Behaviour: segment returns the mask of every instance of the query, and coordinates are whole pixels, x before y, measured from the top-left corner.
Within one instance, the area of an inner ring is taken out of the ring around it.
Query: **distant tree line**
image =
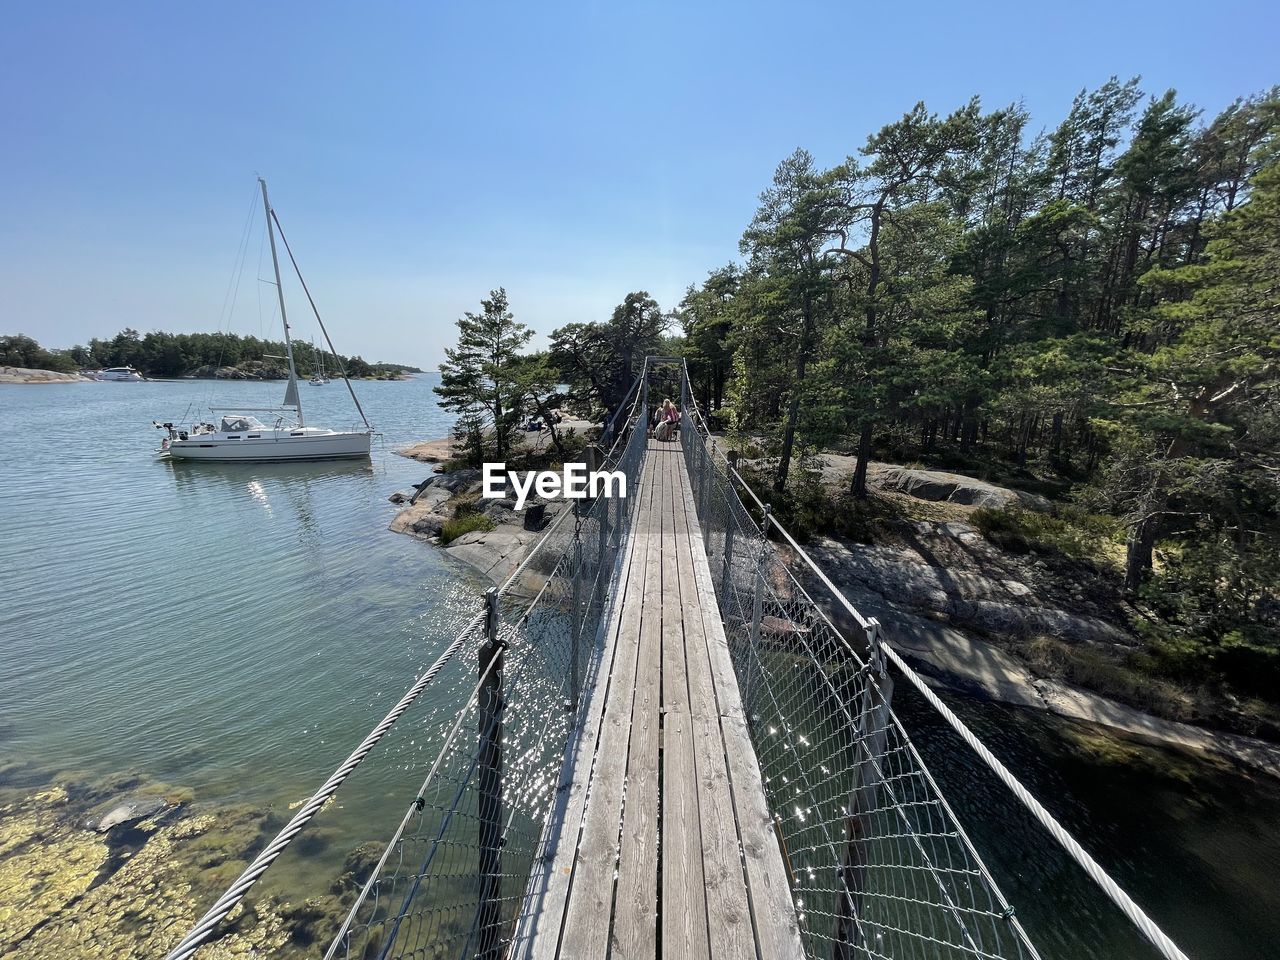
[[[0,335],[0,366],[9,366],[69,373],[75,372],[79,367],[75,360],[63,352],[46,350],[34,339],[25,335]]]
[[[0,363],[66,372],[82,369],[90,370],[118,366],[133,366],[148,377],[173,378],[196,375],[213,376],[219,368],[251,365],[263,375],[286,377],[288,372],[284,361],[276,359],[285,355],[285,343],[229,333],[184,333],[150,332],[144,335],[131,328],[126,328],[111,340],[92,338],[87,345],[78,345],[63,351],[42,349],[33,338],[22,335],[0,337]],[[423,372],[418,368],[394,363],[370,363],[358,356],[338,356],[348,376],[364,378]],[[316,355],[322,352],[307,342],[294,341],[293,348],[296,367],[300,376],[309,377],[320,370]],[[322,360],[326,373],[338,374],[333,354],[324,352]]]

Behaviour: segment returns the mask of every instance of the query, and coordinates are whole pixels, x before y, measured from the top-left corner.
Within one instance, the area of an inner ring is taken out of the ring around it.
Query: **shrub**
[[[771,504],[772,513],[799,542],[807,542],[816,535],[839,537],[862,543],[872,543],[877,541],[893,518],[891,507],[878,497],[857,501],[846,493],[834,493],[823,485],[818,473],[795,463],[785,494],[779,495],[771,489],[772,471],[768,468],[743,467],[740,472],[761,499]]]
[[[468,512],[448,520],[443,524],[439,538],[441,543],[446,545],[467,533],[475,531],[482,531],[486,532],[495,529],[496,525],[492,518],[480,512]]]
[[[1112,565],[1106,546],[1116,538],[1119,527],[1114,519],[1090,513],[1070,505],[1057,505],[1050,514],[1015,507],[993,508],[979,508],[972,513],[970,520],[990,541],[1012,553],[1026,553],[1033,550],[1044,553],[1056,553],[1077,562],[1103,567]]]

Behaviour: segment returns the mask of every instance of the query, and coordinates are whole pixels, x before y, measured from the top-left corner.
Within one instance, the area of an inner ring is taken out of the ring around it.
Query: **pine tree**
[[[491,436],[498,460],[504,460],[510,447],[511,435],[521,416],[520,389],[515,380],[518,352],[532,336],[532,332],[510,312],[505,289],[499,287],[481,302],[481,314],[467,313],[457,321],[459,336],[457,346],[445,350],[447,360],[441,367],[441,383],[433,389],[440,397],[439,405],[460,415],[458,432],[466,441],[476,463],[483,458],[487,441]]]

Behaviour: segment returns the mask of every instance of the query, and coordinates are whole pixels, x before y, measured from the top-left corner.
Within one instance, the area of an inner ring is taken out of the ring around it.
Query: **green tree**
[[[918,285],[919,273],[913,273],[909,263],[930,270],[937,259],[935,253],[924,253],[917,240],[948,229],[946,203],[934,200],[935,195],[963,195],[967,170],[959,160],[976,146],[979,111],[976,99],[944,119],[928,112],[922,102],[900,120],[872,135],[860,152],[866,160],[865,166],[852,158],[835,172],[846,193],[845,207],[849,225],[841,233],[841,244],[833,251],[845,260],[841,279],[851,304],[855,304],[861,319],[848,338],[843,380],[864,385],[857,402],[857,463],[850,487],[854,497],[866,497],[866,479],[875,425],[889,412],[881,408],[895,356],[892,346],[899,333],[895,326],[913,313],[909,291]]]
[[[66,353],[46,350],[34,339],[25,335],[18,334],[0,336],[0,366],[11,366],[60,372],[73,372],[78,368],[74,359]]]
[[[548,360],[572,388],[575,399],[588,400],[613,410],[622,402],[639,373],[645,357],[657,351],[670,321],[646,291],[628,293],[607,323],[575,323],[553,330]]]
[[[510,312],[505,289],[499,288],[481,301],[482,313],[467,312],[457,322],[459,334],[457,346],[446,349],[446,360],[441,367],[441,383],[433,389],[440,396],[440,406],[458,413],[461,432],[468,442],[474,460],[481,461],[490,436],[499,461],[505,459],[510,447],[511,435],[521,415],[520,390],[516,382],[517,355],[533,333]]]
[[[547,353],[537,353],[516,357],[511,366],[510,375],[518,408],[534,410],[548,428],[551,441],[562,461],[569,456],[559,434],[550,404],[560,382],[561,373],[550,363]]]
[[[736,317],[734,302],[742,281],[742,271],[735,263],[711,272],[701,285],[690,285],[680,305],[679,318],[685,333],[684,355],[688,362],[691,380],[704,408],[709,412],[720,409],[724,402],[726,385],[732,368],[733,344],[731,337]]]
[[[1152,311],[1151,336],[1161,344],[1148,355],[1132,349],[1121,359],[1119,387],[1125,390],[1110,428],[1118,433],[1120,455],[1105,473],[1105,489],[1129,524],[1125,587],[1135,592],[1151,569],[1153,549],[1163,528],[1187,500],[1187,492],[1214,484],[1214,477],[1232,476],[1237,483],[1247,476],[1266,486],[1280,480],[1280,454],[1270,445],[1272,424],[1280,394],[1280,303],[1276,298],[1276,277],[1280,275],[1280,164],[1273,162],[1256,175],[1252,197],[1210,228],[1206,263],[1150,272],[1141,282],[1163,298]],[[1243,545],[1254,537],[1244,529],[1236,531]]]
[[[771,187],[761,194],[759,207],[740,244],[756,273],[767,277],[773,293],[761,303],[769,308],[767,322],[776,334],[776,343],[791,360],[792,369],[785,415],[782,425],[781,448],[773,484],[775,491],[784,491],[793,453],[802,400],[808,385],[805,375],[821,336],[821,324],[829,312],[829,277],[825,257],[827,249],[842,230],[839,184],[828,174],[818,170],[809,152],[799,149],[777,167]]]

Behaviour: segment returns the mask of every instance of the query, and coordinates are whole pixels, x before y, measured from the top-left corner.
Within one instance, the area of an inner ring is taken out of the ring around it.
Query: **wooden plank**
[[[719,714],[703,619],[708,600],[695,573],[699,563],[706,568],[700,537],[696,544],[690,539],[691,528],[697,525],[687,473],[682,462],[677,473],[677,566],[693,737],[693,748],[699,798],[706,905],[712,956],[726,960],[755,960],[757,954],[750,906],[739,847],[739,835],[719,719]]]
[[[624,601],[619,624],[614,675],[608,692],[598,748],[594,762],[581,837],[577,850],[558,955],[573,957],[605,957],[612,914],[613,889],[624,786],[626,751],[631,714],[643,604]],[[642,497],[642,510],[632,528],[632,550],[645,550],[646,562],[632,564],[627,593],[628,599],[642,591],[647,577],[647,547],[653,520],[653,509],[643,509],[646,497]],[[652,462],[646,458],[641,487],[648,487],[647,499],[651,500],[657,488]]]
[[[661,718],[664,568],[671,518],[667,500],[666,469],[661,449],[653,449],[648,454],[655,462],[655,493],[653,507],[655,526],[650,528],[643,599],[644,614],[640,631],[638,665],[628,748],[626,794],[623,814],[611,956],[624,960],[652,960],[656,953],[658,855],[659,847],[659,783],[658,772]]]
[[[759,768],[745,721],[741,717],[723,716],[720,722],[726,745],[726,753],[743,851],[760,960],[790,960],[804,955],[788,876],[766,801]]]
[[[541,861],[535,865],[513,936],[510,955],[515,960],[549,960],[556,955],[584,816],[593,759],[597,752],[604,710],[613,673],[621,618],[628,593],[636,589],[630,578],[633,563],[643,564],[643,555],[636,557],[635,543],[640,542],[632,536],[625,545],[617,581],[617,597],[604,631],[604,643],[591,684],[586,714],[580,732],[568,748],[569,760],[562,769],[556,802],[549,816]],[[642,479],[634,493],[636,499],[633,523],[639,524],[644,510],[645,487]]]
[[[768,809],[759,765],[744,718],[742,703],[714,593],[701,532],[693,505],[686,500],[690,553],[694,560],[694,577],[702,602],[698,604],[713,683],[739,838],[741,843],[756,939],[760,960],[789,960],[803,954],[789,880]],[[748,546],[740,540],[738,550]]]
[[[681,605],[675,516],[677,508],[683,509],[684,493],[688,492],[679,482],[684,463],[677,446],[664,456],[668,520],[664,530],[663,569],[663,695],[664,709],[662,827],[662,940],[664,957],[695,960],[710,958],[707,922],[707,907],[703,865],[703,841],[696,765],[694,761],[694,737],[685,652],[683,622],[686,611]]]

